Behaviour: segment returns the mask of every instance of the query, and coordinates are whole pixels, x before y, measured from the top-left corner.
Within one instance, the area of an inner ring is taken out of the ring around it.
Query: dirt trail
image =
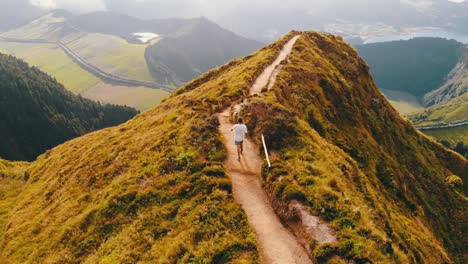
[[[280,52],[280,53],[273,63],[268,66],[258,77],[255,81],[253,85],[250,90],[250,94],[252,95],[261,93],[262,88],[266,86],[270,80],[270,79],[274,73],[276,68],[281,65],[279,64],[289,56],[291,52],[293,47],[300,35],[297,35],[287,42]],[[274,77],[276,78],[277,73]]]
[[[233,132],[230,131],[232,124],[230,119],[231,113],[231,107],[217,115],[220,122],[219,132],[223,135],[228,157],[225,161],[225,165],[229,173],[233,188],[234,197],[242,206],[247,215],[248,220],[254,229],[257,235],[259,249],[263,263],[293,264],[312,263],[305,250],[288,229],[283,226],[270,204],[266,194],[262,188],[260,180],[262,160],[258,153],[258,147],[249,139],[244,140],[244,154],[239,162],[237,159],[237,150],[233,140]],[[295,42],[299,36],[296,36],[286,44],[280,55],[259,77],[252,88],[250,93],[260,93],[261,89],[267,84],[275,69],[290,53]]]

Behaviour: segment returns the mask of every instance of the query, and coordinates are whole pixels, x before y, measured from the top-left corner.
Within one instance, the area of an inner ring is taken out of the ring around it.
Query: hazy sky
[[[227,1],[223,0],[29,0],[35,5],[47,8],[62,8],[78,12],[85,12],[97,10],[112,10],[116,11],[129,10],[129,13],[141,11],[146,12],[145,16],[150,16],[154,13],[154,17],[171,16],[183,17],[198,16],[218,16],[231,9],[250,7],[248,9],[265,9],[296,8],[312,12],[341,4],[344,0],[231,0]],[[404,2],[409,4],[425,6],[430,5],[433,0],[393,0]],[[380,1],[378,0],[351,0],[353,1],[362,3]],[[446,0],[454,2],[462,2],[466,0]],[[346,2],[350,2],[350,0],[345,0]]]

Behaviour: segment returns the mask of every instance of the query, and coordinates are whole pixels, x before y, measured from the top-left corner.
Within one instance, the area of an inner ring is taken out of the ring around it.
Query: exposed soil
[[[263,263],[312,263],[306,251],[300,244],[291,232],[283,225],[273,209],[264,190],[261,185],[260,179],[262,160],[258,153],[259,147],[247,138],[244,142],[244,153],[241,157],[240,161],[237,160],[237,149],[234,143],[231,118],[231,109],[238,109],[241,105],[228,108],[217,116],[220,122],[219,132],[223,135],[228,156],[225,161],[225,165],[229,173],[233,188],[234,197],[242,206],[247,215],[248,220],[257,234],[259,249]],[[255,82],[250,91],[251,94],[259,94],[263,88],[267,85],[275,70],[280,64],[290,53],[294,44],[299,37],[299,35],[293,38],[288,42],[280,53],[277,59],[269,66],[264,71]]]

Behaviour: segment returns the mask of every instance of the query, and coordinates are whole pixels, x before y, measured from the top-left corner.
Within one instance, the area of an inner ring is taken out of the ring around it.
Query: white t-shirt
[[[237,141],[244,141],[245,135],[247,133],[247,129],[246,125],[242,124],[235,124],[232,128],[234,132],[234,140]]]

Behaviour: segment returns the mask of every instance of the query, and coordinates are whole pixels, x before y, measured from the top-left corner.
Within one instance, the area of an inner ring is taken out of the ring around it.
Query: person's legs
[[[238,160],[240,160],[240,157],[242,149],[241,150],[242,146],[241,142],[237,142],[237,140],[235,143],[237,147]]]
[[[242,156],[243,152],[243,141],[240,145],[240,153]]]

